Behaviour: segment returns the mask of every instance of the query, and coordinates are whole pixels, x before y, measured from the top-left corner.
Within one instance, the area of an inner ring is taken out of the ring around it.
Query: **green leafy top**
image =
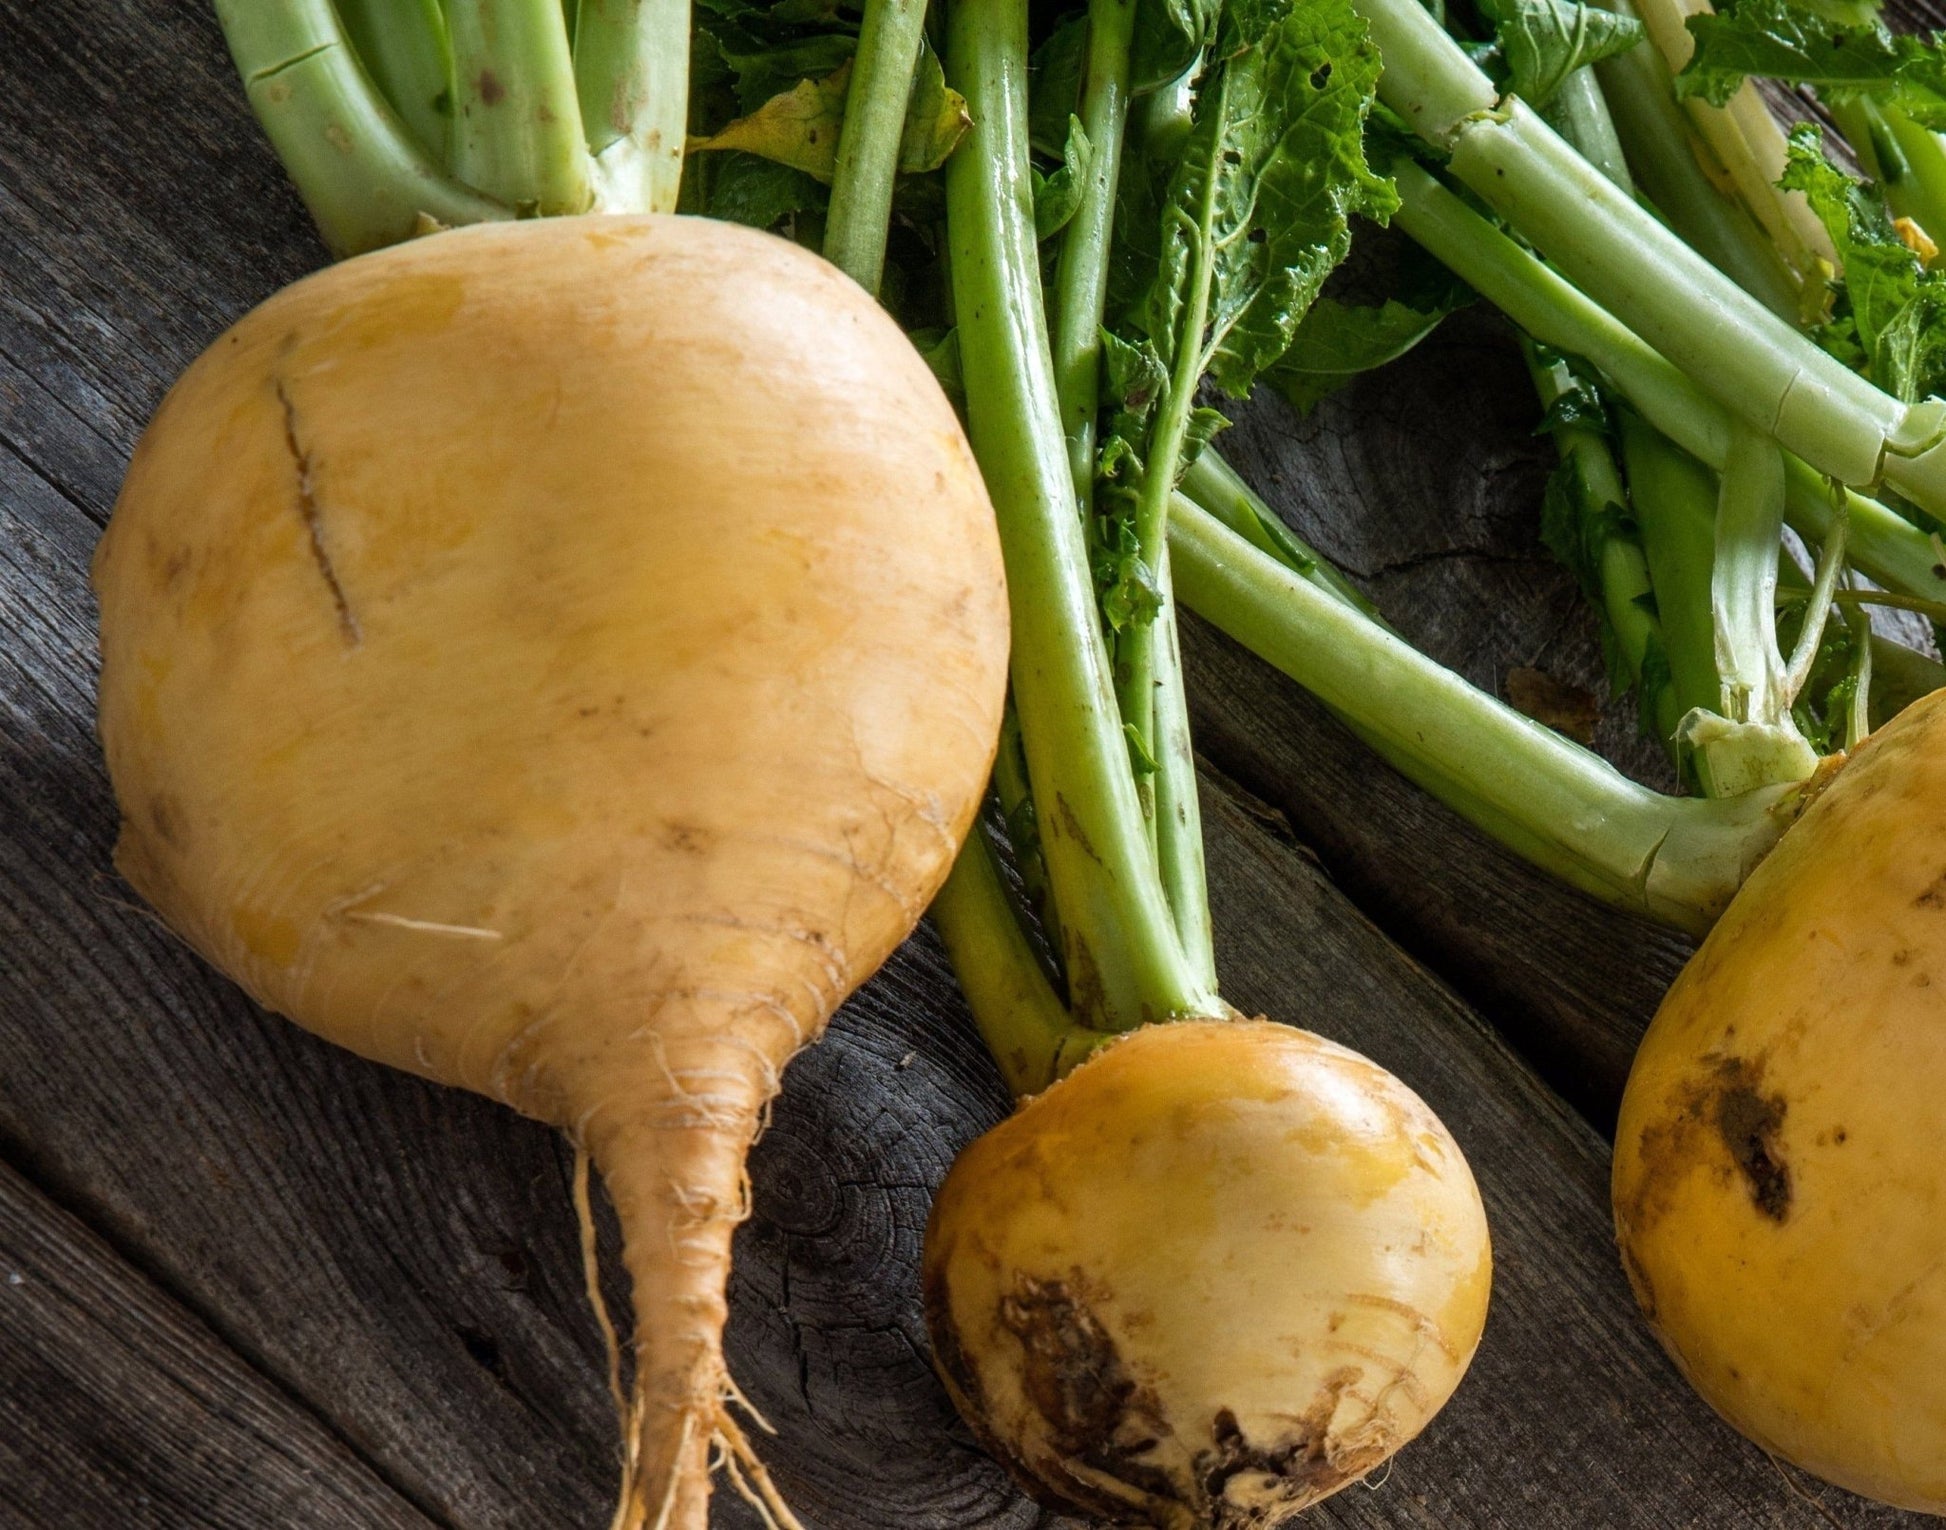
[[[1872,12],[1840,14],[1789,0],[1727,0],[1719,9],[1689,17],[1687,24],[1696,44],[1691,62],[1676,78],[1678,93],[1724,105],[1747,77],[1765,77],[1813,87],[1834,102],[1869,95],[1929,128],[1946,129],[1946,57],[1940,33],[1927,38],[1892,34]]]
[[[1213,63],[1201,83],[1194,126],[1164,193],[1158,268],[1134,320],[1172,371],[1181,345],[1194,346],[1217,385],[1234,397],[1244,397],[1257,375],[1284,353],[1303,314],[1349,247],[1352,214],[1385,221],[1397,203],[1393,187],[1366,163],[1362,133],[1381,65],[1364,23],[1344,0],[1314,0],[1289,8],[1279,0],[1233,0],[1221,23]]]
[[[1131,60],[1131,89],[1138,94],[1152,91],[1178,78],[1195,65],[1214,37],[1222,7],[1221,0],[1138,0]]]
[[[1303,317],[1284,356],[1264,376],[1302,413],[1351,382],[1358,374],[1384,366],[1409,351],[1433,332],[1447,315],[1473,300],[1472,290],[1412,241],[1368,228],[1359,233],[1349,260]],[[1375,161],[1380,157],[1368,123],[1367,156]]]
[[[1803,192],[1837,247],[1845,275],[1833,312],[1820,337],[1828,349],[1844,358],[1886,391],[1909,402],[1941,391],[1946,384],[1946,272],[1927,271],[1902,238],[1869,188],[1828,161],[1817,127],[1801,123],[1791,134],[1782,187]]]
[[[1575,70],[1626,51],[1645,38],[1641,23],[1634,18],[1571,0],[1480,0],[1481,15],[1493,26],[1497,52],[1504,68],[1499,84],[1537,109],[1545,106]]]
[[[1354,214],[1384,222],[1397,204],[1393,186],[1366,163],[1362,139],[1380,68],[1378,54],[1348,0],[1230,0],[1195,93],[1194,117],[1173,158],[1157,162],[1133,153],[1125,164],[1117,243],[1123,310],[1120,330],[1105,340],[1106,393],[1114,412],[1099,455],[1100,513],[1092,530],[1105,625],[1140,645],[1159,604],[1155,582],[1170,491],[1225,419],[1195,402],[1203,376],[1236,398],[1284,354],[1328,275],[1348,252]]]

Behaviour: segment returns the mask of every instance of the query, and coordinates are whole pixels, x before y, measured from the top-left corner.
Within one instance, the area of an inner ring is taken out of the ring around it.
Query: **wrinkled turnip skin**
[[[1105,1520],[1171,1529],[1267,1530],[1372,1470],[1416,1434],[1456,1388],[1482,1334],[1492,1273],[1487,1224],[1470,1168],[1440,1120],[1398,1080],[1361,1056],[1302,1031],[1264,1021],[1181,1021],[1144,1028],[1109,1046],[973,1144],[957,1161],[936,1200],[925,1246],[925,1302],[937,1360],[957,1405],[990,1450],[1044,1503]]]
[[[139,446],[95,568],[104,629],[100,728],[124,820],[117,865],[178,931],[267,1006],[368,1057],[486,1094],[567,1129],[594,1153],[624,1221],[638,1319],[641,1516],[703,1530],[709,1452],[725,1389],[719,1340],[730,1234],[745,1205],[742,1159],[783,1065],[913,926],[945,874],[985,787],[1004,693],[1008,617],[992,508],[949,402],[892,321],[842,274],[786,241],[701,219],[588,217],[463,229],[342,264],[276,295],[224,335],[174,388]]]
[[[1614,1204],[1623,1256],[1645,1314],[1697,1390],[1731,1423],[1769,1450],[1845,1488],[1907,1509],[1946,1512],[1946,1020],[1946,692],[1934,692],[1868,739],[1749,880],[1666,997],[1638,1053],[1620,1113],[1614,1168]]]

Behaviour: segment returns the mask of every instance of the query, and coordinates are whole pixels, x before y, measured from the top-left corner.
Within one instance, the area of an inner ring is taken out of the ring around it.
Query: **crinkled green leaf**
[[[1092,545],[1092,562],[1102,619],[1111,633],[1120,633],[1139,623],[1152,621],[1160,609],[1160,593],[1153,572],[1141,555],[1139,541],[1132,521],[1130,496],[1123,492],[1100,495],[1103,513],[1098,515]],[[1104,448],[1100,459],[1108,483],[1117,483],[1117,474],[1139,475],[1140,463],[1126,441],[1114,439]]]
[[[1097,476],[1111,483],[1122,482],[1139,475],[1141,466],[1139,456],[1128,439],[1118,434],[1111,434],[1103,443],[1098,453]]]
[[[1085,11],[1066,17],[1032,55],[1029,70],[1029,140],[1034,151],[1052,158],[1062,155],[1067,138],[1068,124],[1080,106],[1087,59],[1088,25]]]
[[[1687,24],[1696,44],[1694,56],[1676,80],[1678,93],[1723,105],[1747,77],[1763,77],[1813,87],[1834,101],[1869,94],[1932,128],[1946,128],[1946,58],[1941,36],[1894,35],[1871,14],[1836,19],[1814,7],[1785,0],[1728,0],[1718,9],[1689,17]]]
[[[1230,426],[1230,420],[1219,411],[1211,408],[1200,407],[1193,410],[1190,415],[1181,452],[1181,469],[1187,471],[1215,435]]]
[[[1346,303],[1330,297],[1318,299],[1303,317],[1285,354],[1267,373],[1268,380],[1299,410],[1307,413],[1317,402],[1344,386],[1357,374],[1377,368],[1405,354],[1431,333],[1452,309],[1443,305],[1425,311],[1392,297],[1377,305]]]
[[[1363,23],[1344,0],[1311,0],[1287,10],[1280,0],[1233,0],[1221,24],[1215,63],[1200,85],[1194,126],[1165,198],[1159,270],[1138,319],[1168,363],[1185,344],[1197,347],[1217,385],[1233,397],[1244,397],[1257,375],[1282,355],[1325,278],[1350,247],[1349,219],[1355,212],[1383,222],[1397,204],[1390,181],[1372,172],[1363,155],[1363,130],[1381,64]],[[1210,296],[1206,329],[1195,336],[1179,333],[1199,257],[1208,259]]]
[[[1078,210],[1086,188],[1086,181],[1093,159],[1093,148],[1078,116],[1070,116],[1060,167],[1046,176],[1034,171],[1034,205],[1037,238],[1044,241],[1064,227]]]
[[[1536,428],[1536,434],[1550,432],[1559,427],[1574,427],[1596,430],[1604,434],[1611,434],[1611,423],[1605,406],[1597,395],[1584,388],[1572,388],[1558,395],[1544,410],[1542,420]]]
[[[1140,95],[1174,81],[1193,66],[1214,37],[1222,0],[1138,0],[1131,51],[1131,90]]]
[[[1153,570],[1143,564],[1134,525],[1136,511],[1151,515],[1159,490],[1145,458],[1160,440],[1179,473],[1226,422],[1217,410],[1194,407],[1195,385],[1206,372],[1232,397],[1246,394],[1257,375],[1282,354],[1325,279],[1349,248],[1352,214],[1387,219],[1397,202],[1390,182],[1370,171],[1361,138],[1379,72],[1379,57],[1347,0],[1229,0],[1207,68],[1197,82],[1192,122],[1171,164],[1134,157],[1123,169],[1115,290],[1126,293],[1145,267],[1147,280],[1123,317],[1124,339],[1108,346],[1109,394],[1116,411],[1098,462],[1095,543],[1104,620],[1113,633],[1155,615]]]
[[[825,207],[827,194],[814,178],[797,169],[752,154],[734,153],[722,155],[709,189],[708,216],[767,229],[794,214]]]
[[[1106,401],[1119,412],[1141,418],[1152,408],[1167,384],[1167,371],[1152,342],[1131,343],[1105,328],[1101,333]]]
[[[851,60],[856,51],[857,37],[849,33],[822,33],[777,39],[757,36],[739,27],[727,27],[718,32],[718,45],[724,59],[735,75],[741,111],[747,115],[761,110],[768,102],[804,83],[829,79]]]
[[[1825,157],[1818,128],[1802,123],[1791,133],[1782,187],[1803,192],[1832,239],[1844,268],[1843,287],[1821,341],[1885,390],[1909,401],[1940,391],[1946,384],[1946,273],[1928,271],[1900,238],[1875,196]]]
[[[1494,23],[1497,45],[1507,71],[1506,87],[1536,109],[1545,105],[1575,70],[1628,50],[1646,35],[1637,19],[1573,0],[1483,0],[1482,9]]]

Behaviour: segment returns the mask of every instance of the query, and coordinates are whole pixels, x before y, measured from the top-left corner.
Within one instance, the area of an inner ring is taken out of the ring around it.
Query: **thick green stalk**
[[[1590,561],[1612,651],[1611,663],[1619,660],[1624,681],[1637,696],[1642,719],[1670,749],[1684,712],[1667,674],[1650,672],[1651,655],[1663,651],[1663,639],[1647,557],[1638,534],[1626,533],[1610,512],[1627,512],[1632,500],[1618,467],[1608,432],[1580,422],[1556,421],[1551,430],[1566,471],[1572,476],[1571,510],[1578,516],[1595,516],[1592,526],[1578,522],[1578,534],[1585,542],[1591,530],[1601,537]],[[1626,167],[1615,164],[1620,156],[1606,99],[1591,69],[1582,68],[1569,77],[1568,85],[1582,87],[1573,98],[1573,108],[1552,119],[1562,135],[1623,190],[1634,191]],[[1524,339],[1522,349],[1544,410],[1549,410],[1576,387],[1572,372],[1563,361],[1543,363],[1532,341]]]
[[[1208,361],[1204,340],[1213,285],[1212,244],[1219,176],[1213,164],[1202,179],[1199,204],[1190,213],[1173,213],[1185,221],[1192,254],[1180,311],[1175,317],[1174,352],[1167,386],[1155,409],[1135,514],[1135,532],[1140,555],[1147,568],[1159,569],[1164,558],[1168,512],[1180,470],[1195,395]],[[1174,614],[1165,607],[1151,622],[1135,622],[1124,633],[1116,654],[1116,683],[1122,718],[1144,747],[1154,752],[1154,697],[1158,628]],[[1224,118],[1231,73],[1223,69],[1216,80],[1217,97],[1204,108],[1219,122]]]
[[[1235,493],[1213,481],[1196,482],[1193,469],[1184,486],[1211,491],[1207,499],[1178,491],[1176,515],[1199,513],[1218,523],[1298,577],[1382,629],[1394,631],[1372,603],[1327,562],[1283,526],[1281,520],[1225,467],[1222,474],[1236,483]],[[1446,769],[1440,761],[1425,755],[1414,762],[1409,773],[1426,789],[1501,842],[1523,853],[1531,837],[1525,826],[1470,789],[1462,776]],[[1340,720],[1382,755],[1390,748],[1385,738],[1362,726],[1357,718],[1339,713]]]
[[[1759,432],[1745,428],[1734,433],[1719,487],[1711,595],[1717,612],[1716,649],[1723,715],[1738,721],[1773,723],[1785,702],[1782,685],[1783,665],[1775,628],[1777,554],[1783,528],[1784,479],[1782,462],[1774,444]]]
[[[1054,374],[1077,499],[1084,505],[1092,501],[1101,362],[1099,333],[1104,311],[1119,174],[1129,108],[1130,55],[1135,15],[1135,0],[1090,0],[1087,68],[1080,117],[1093,152],[1079,206],[1062,236],[1051,322]]]
[[[1710,605],[1717,493],[1715,475],[1631,411],[1622,413],[1619,424],[1634,516],[1648,557],[1671,680],[1682,710],[1713,709],[1720,703]],[[1879,725],[1914,700],[1946,685],[1946,666],[1891,639],[1873,635],[1872,645],[1877,684],[1871,696],[1873,722]],[[1838,590],[1832,598],[1845,607],[1876,603],[1933,614],[1938,602],[1897,592]],[[1793,567],[1781,570],[1779,598],[1810,599]]]
[[[455,118],[449,163],[460,178],[510,206],[547,215],[587,212],[592,198],[588,147],[584,137],[569,41],[559,0],[446,0],[455,74]]]
[[[1181,658],[1171,562],[1166,542],[1159,554],[1156,579],[1163,603],[1153,623],[1154,643],[1153,730],[1156,773],[1151,784],[1157,869],[1186,959],[1207,991],[1216,992],[1217,983],[1196,771]]]
[[[1516,100],[1503,120],[1481,120],[1462,131],[1451,159],[1452,171],[1596,301],[1606,307],[1742,422],[1775,438],[1818,468],[1854,485],[1876,482],[1891,441],[1903,431],[1907,410],[1747,295],[1615,188]]]
[[[1524,329],[1548,346],[1587,359],[1663,434],[1713,468],[1720,469],[1728,452],[1733,416],[1635,333],[1475,211],[1420,166],[1401,163],[1392,171],[1402,200],[1393,222]],[[1881,584],[1925,597],[1946,593],[1946,579],[1934,572],[1939,560],[1925,534],[1879,503],[1847,490],[1845,502],[1851,525],[1850,556],[1855,566]],[[1802,460],[1789,458],[1786,467],[1789,524],[1808,540],[1822,542],[1833,518],[1833,492],[1827,480]]]
[[[582,134],[593,157],[592,175],[596,209],[614,212],[667,212],[675,210],[681,181],[688,112],[690,45],[690,0],[579,0],[575,18],[573,63]]]
[[[1693,96],[1682,102],[1683,110],[1718,173],[1762,226],[1787,265],[1804,279],[1813,278],[1820,260],[1835,266],[1836,254],[1828,234],[1801,194],[1785,192],[1778,186],[1786,165],[1786,140],[1753,80],[1745,79],[1720,107]],[[1685,24],[1695,9],[1709,10],[1708,0],[1633,0],[1634,9],[1667,68],[1678,75],[1693,56],[1695,44]]]
[[[1517,98],[1495,108],[1492,85],[1414,0],[1355,0],[1386,60],[1379,95],[1437,147],[1448,149],[1453,173],[1561,268],[1573,282],[1670,360],[1730,413],[1775,438],[1818,469],[1851,484],[1875,484],[1881,475],[1922,507],[1946,512],[1946,402],[1931,399],[1910,407],[1878,390],[1753,299],[1584,161]]]
[[[1093,151],[1080,204],[1063,235],[1050,320],[1055,384],[1077,501],[1082,507],[1092,506],[1101,361],[1100,348],[1120,167],[1129,111],[1134,0],[1094,0],[1090,7],[1088,60],[1080,116]],[[1118,704],[1157,766],[1154,776],[1138,783],[1138,798],[1149,818],[1159,878],[1173,915],[1186,959],[1210,992],[1216,985],[1196,780],[1165,545],[1159,531],[1143,552],[1155,574],[1162,605],[1151,622],[1129,632],[1117,656]],[[1147,709],[1139,716],[1125,710],[1136,695]],[[1137,666],[1146,673],[1147,685],[1129,678]]]
[[[1720,700],[1713,710],[1693,712],[1685,723],[1685,739],[1694,747],[1699,782],[1710,797],[1733,797],[1768,783],[1807,780],[1817,767],[1817,755],[1792,720],[1785,670],[1776,635],[1776,592],[1785,489],[1783,459],[1773,440],[1745,426],[1736,431],[1720,477],[1712,573],[1712,606]]]
[[[1205,447],[1183,476],[1178,497],[1188,499],[1242,537],[1355,610],[1383,624],[1379,609],[1355,585],[1292,531],[1212,447]]]
[[[1630,167],[1640,190],[1687,243],[1779,317],[1794,323],[1803,304],[1800,285],[1749,211],[1720,192],[1697,160],[1686,115],[1674,96],[1672,77],[1662,56],[1653,46],[1638,46],[1594,65]],[[1622,14],[1634,14],[1628,0],[1616,0],[1611,8]]]
[[[422,148],[435,160],[444,160],[449,145],[453,86],[452,59],[440,0],[333,0],[350,42],[372,80]]]
[[[925,34],[926,0],[866,0],[857,51],[854,56],[829,203],[823,254],[870,292],[876,293],[881,279],[901,142],[914,75]]]
[[[1634,411],[1621,411],[1618,424],[1634,513],[1654,590],[1663,651],[1669,670],[1668,692],[1676,723],[1691,710],[1716,707],[1719,699],[1710,593],[1714,553],[1714,525],[1717,490],[1714,472],[1677,447]],[[1665,743],[1674,745],[1674,722],[1660,734]]]
[[[976,824],[930,910],[942,936],[984,1042],[1016,1098],[1037,1093],[1062,1076],[1110,1036],[1076,1026],[1044,974],[1038,956],[1018,922],[1014,905],[983,829]]]
[[[1873,673],[1874,647],[1868,612],[1855,606],[1845,614],[1852,646],[1851,680],[1853,689],[1846,722],[1845,749],[1855,750],[1871,730],[1871,708],[1873,697]]]
[[[1649,655],[1664,645],[1655,608],[1650,571],[1643,544],[1603,518],[1601,540],[1592,560],[1602,614],[1629,687],[1642,699],[1643,716],[1651,720],[1658,739],[1671,740],[1683,714],[1671,685],[1662,677],[1647,673]],[[1599,429],[1581,423],[1557,422],[1551,432],[1566,470],[1575,477],[1575,509],[1590,509],[1599,514],[1611,506],[1626,511],[1632,500],[1615,461],[1608,436]],[[1542,363],[1530,343],[1522,347],[1544,409],[1575,386],[1566,366],[1560,362]]]
[[[1939,135],[1894,109],[1885,111],[1886,122],[1903,157],[1907,173],[1901,187],[1902,215],[1912,218],[1936,243],[1946,239],[1946,145]]]
[[[1946,227],[1942,220],[1946,207],[1929,197],[1928,178],[1909,157],[1886,112],[1868,96],[1823,103],[1856,158],[1863,176],[1875,185],[1890,215],[1908,219],[1927,231]],[[1932,135],[1920,130],[1922,140],[1913,145],[1937,168],[1942,155]]]
[[[1790,821],[1800,788],[1777,785],[1721,801],[1663,796],[1629,780],[1605,761],[1476,688],[1187,505],[1171,520],[1171,547],[1183,600],[1345,717],[1396,766],[1537,865],[1609,902],[1698,934],[1706,929]]]
[[[1035,238],[1026,111],[1027,48],[1025,0],[959,0],[948,7],[947,68],[951,82],[967,99],[974,126],[947,166],[948,233],[970,435],[998,516],[1013,618],[1012,672],[1046,866],[1060,914],[1071,1011],[1080,1023],[1111,1031],[1177,1015],[1219,1013],[1219,1002],[1185,956],[1155,870],[1119,715],[1055,396]]]
[[[1584,67],[1570,74],[1544,109],[1542,117],[1592,165],[1621,189],[1633,194],[1634,188],[1625,153],[1601,87],[1592,69]]]
[[[329,248],[342,257],[400,242],[432,225],[458,225],[510,217],[511,208],[449,178],[421,147],[373,83],[348,44],[330,0],[216,0],[217,15],[252,106]]]

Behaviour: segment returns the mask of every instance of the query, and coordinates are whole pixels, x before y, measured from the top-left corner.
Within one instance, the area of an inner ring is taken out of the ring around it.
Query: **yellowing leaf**
[[[828,183],[832,178],[851,68],[849,61],[823,80],[806,80],[766,101],[757,111],[733,121],[709,138],[689,142],[688,150],[742,150],[796,168]]]
[[[849,61],[828,76],[817,80],[805,79],[709,137],[690,139],[688,151],[741,150],[798,169],[827,184],[833,179],[852,66]],[[963,96],[946,86],[938,59],[928,47],[921,56],[910,99],[900,147],[899,171],[910,174],[937,169],[961,141],[972,122]]]
[[[899,168],[902,173],[923,173],[940,167],[950,155],[972,125],[965,98],[946,85],[939,60],[928,45],[923,49],[916,72],[901,143]]]

